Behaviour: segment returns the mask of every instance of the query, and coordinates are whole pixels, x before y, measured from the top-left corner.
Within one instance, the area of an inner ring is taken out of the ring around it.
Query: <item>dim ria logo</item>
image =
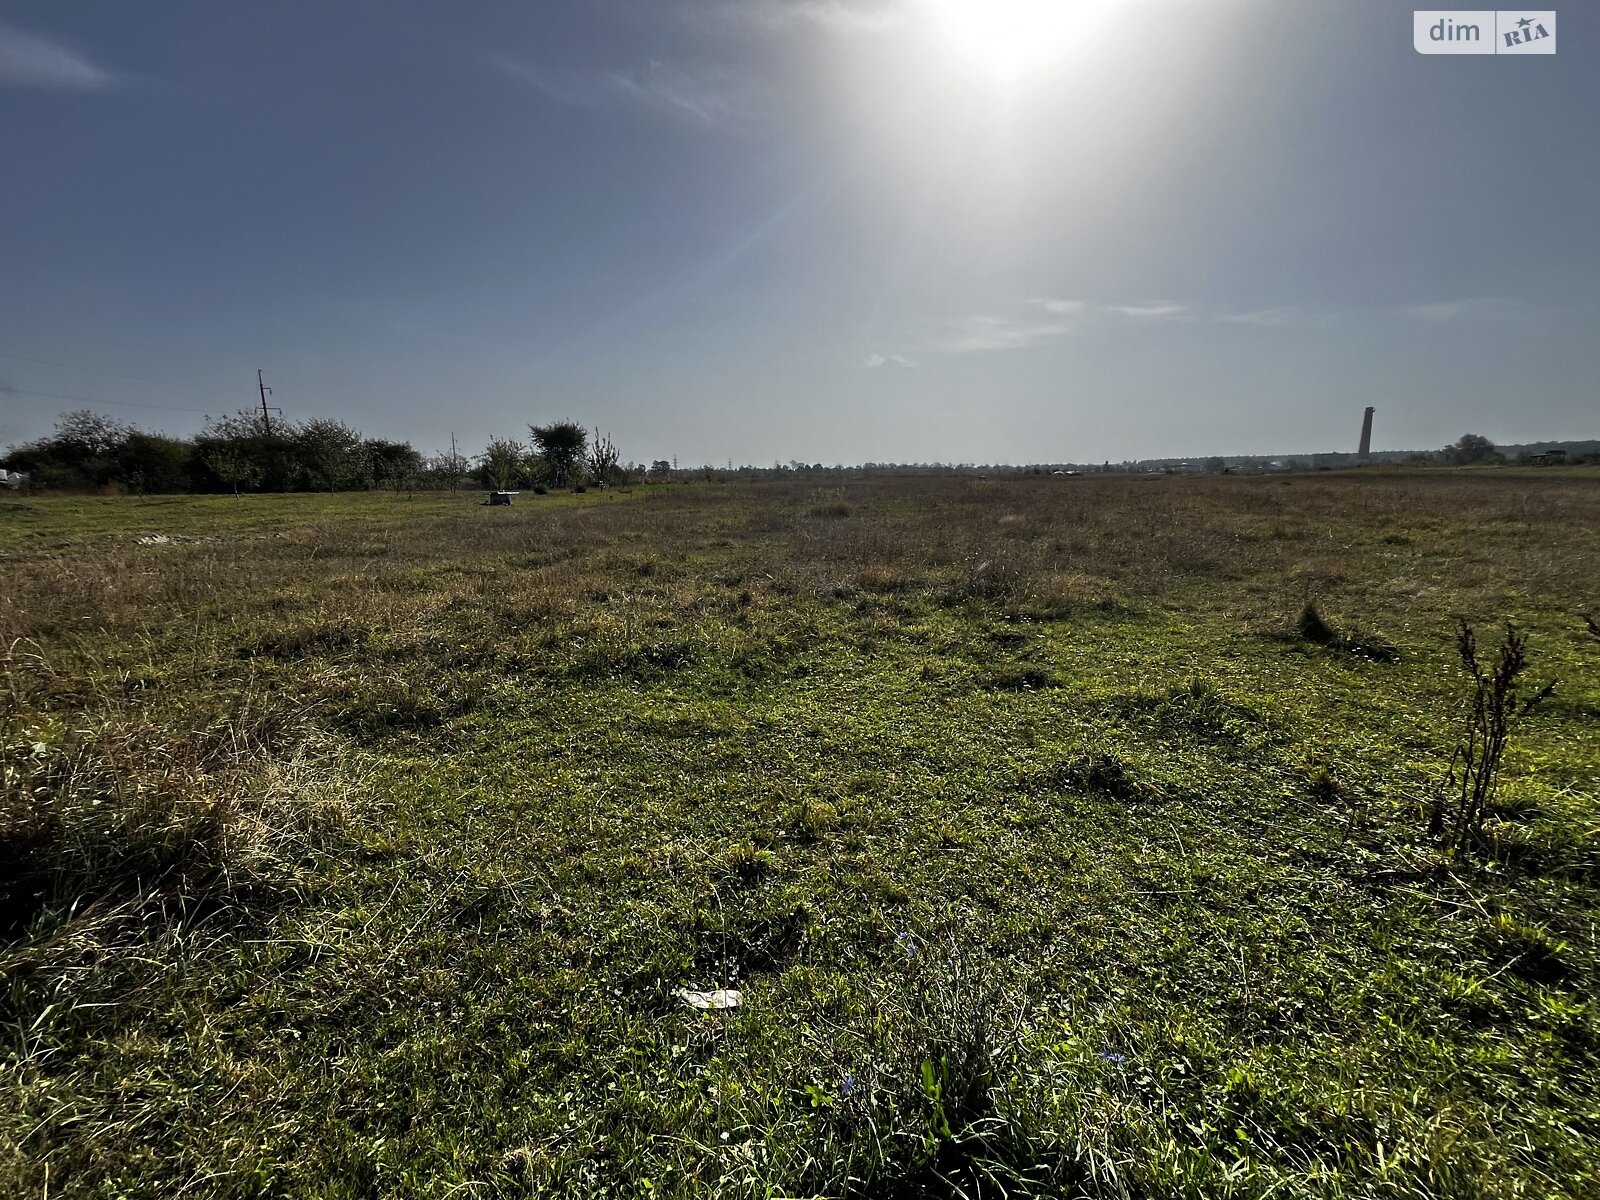
[[[1419,10],[1414,12],[1414,46],[1421,54],[1554,54],[1556,50],[1556,12],[1552,10],[1527,11],[1493,10]]]

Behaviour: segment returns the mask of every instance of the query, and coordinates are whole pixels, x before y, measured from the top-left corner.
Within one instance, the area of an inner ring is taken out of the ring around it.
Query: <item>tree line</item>
[[[51,435],[7,449],[0,467],[27,475],[29,486],[37,489],[123,491],[138,493],[297,492],[461,487],[476,484],[499,490],[609,486],[644,477],[644,466],[623,464],[610,438],[568,420],[530,428],[527,441],[494,437],[481,453],[468,455],[455,450],[425,456],[408,442],[365,437],[346,423],[326,418],[297,422],[268,418],[248,410],[208,421],[200,433],[188,438],[150,432],[86,410],[63,415]]]
[[[453,450],[424,456],[409,443],[367,438],[339,420],[319,419],[296,423],[246,410],[208,422],[199,434],[186,438],[148,432],[83,409],[63,416],[50,436],[10,448],[0,459],[0,468],[25,475],[35,489],[148,493],[286,492],[481,487],[497,490],[582,488],[640,481],[838,479],[893,475],[1121,474],[1160,471],[1241,471],[1330,469],[1355,465],[1358,457],[1346,451],[1270,461],[1266,456],[1215,457],[1197,462],[1161,459],[1092,464],[867,463],[855,466],[794,463],[767,466],[683,467],[666,460],[625,464],[610,438],[570,420],[529,426],[527,439],[494,437],[477,455]],[[1550,462],[1551,454],[1508,453],[1480,435],[1467,434],[1438,452],[1376,452],[1372,460],[1409,465],[1487,465],[1509,462]],[[1600,462],[1600,443],[1586,441],[1559,452],[1567,463]]]

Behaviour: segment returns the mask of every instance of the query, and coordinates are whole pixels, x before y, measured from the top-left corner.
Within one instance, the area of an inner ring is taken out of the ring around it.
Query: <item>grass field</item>
[[[5,836],[0,851],[0,1194],[25,1196],[883,1196],[1592,1197],[1600,1193],[1600,652],[1580,614],[1600,609],[1600,474],[1435,471],[1281,477],[870,481],[831,487],[702,484],[535,498],[492,510],[468,495],[0,500],[0,645],[5,655]],[[1453,649],[1455,613],[1492,648],[1506,619],[1530,634],[1530,679],[1560,683],[1514,737],[1483,852],[1447,859],[1424,828],[1460,729],[1467,682]],[[738,1009],[698,1015],[673,994],[680,989],[740,988]],[[1296,626],[1309,602],[1341,637],[1310,641]]]

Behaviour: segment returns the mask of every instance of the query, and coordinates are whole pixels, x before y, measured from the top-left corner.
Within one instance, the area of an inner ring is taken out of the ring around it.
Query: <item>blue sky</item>
[[[1420,56],[1412,49],[1412,9],[1381,0],[549,0],[530,3],[10,2],[0,17],[0,443],[40,435],[79,401],[145,426],[189,433],[209,414],[252,403],[259,366],[288,417],[333,416],[430,451],[566,416],[611,431],[626,459],[704,461],[1060,461],[1353,448],[1363,406],[1377,406],[1377,447],[1436,447],[1471,429],[1501,441],[1597,436],[1600,414],[1600,53],[1586,9],[1563,11],[1556,56]]]

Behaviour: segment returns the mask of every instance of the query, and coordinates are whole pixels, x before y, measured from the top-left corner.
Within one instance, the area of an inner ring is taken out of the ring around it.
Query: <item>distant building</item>
[[[1533,465],[1560,465],[1565,463],[1567,459],[1567,450],[1557,448],[1530,456],[1527,461]]]
[[[26,473],[0,469],[0,485],[9,489],[16,490],[26,487],[28,482],[28,477]]]

